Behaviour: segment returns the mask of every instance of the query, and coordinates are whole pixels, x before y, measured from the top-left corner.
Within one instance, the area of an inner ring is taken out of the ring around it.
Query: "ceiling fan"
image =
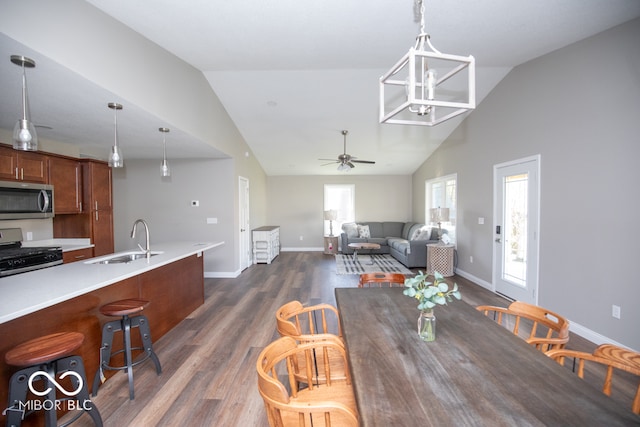
[[[375,161],[361,160],[357,160],[357,158],[350,155],[346,153],[346,136],[349,132],[347,130],[343,130],[342,133],[344,138],[343,149],[343,153],[338,156],[337,160],[329,159],[318,159],[321,160],[330,161],[330,163],[323,164],[322,166],[337,163],[339,171],[347,171],[356,166],[352,163],[356,163],[375,164]]]

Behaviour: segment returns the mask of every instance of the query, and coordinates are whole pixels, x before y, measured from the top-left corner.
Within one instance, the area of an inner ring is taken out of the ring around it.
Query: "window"
[[[332,222],[333,236],[340,235],[342,224],[355,221],[355,185],[351,184],[345,185],[334,185],[326,184],[324,187],[324,210],[329,210],[333,209],[337,211],[337,219]],[[324,235],[330,235],[330,221],[324,221]]]
[[[426,193],[425,198],[425,222],[429,224],[430,216],[430,209],[440,207],[445,208],[449,208],[449,221],[441,224],[442,229],[446,230],[453,243],[455,243],[456,237],[457,200],[457,174],[450,175],[426,181],[425,186]]]

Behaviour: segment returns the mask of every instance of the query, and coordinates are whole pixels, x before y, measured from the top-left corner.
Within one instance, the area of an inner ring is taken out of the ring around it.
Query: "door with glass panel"
[[[512,299],[537,304],[538,274],[538,257],[539,241],[538,237],[539,219],[539,156],[536,156],[495,166],[494,171],[495,216],[494,227],[494,266],[493,277],[496,291]]]

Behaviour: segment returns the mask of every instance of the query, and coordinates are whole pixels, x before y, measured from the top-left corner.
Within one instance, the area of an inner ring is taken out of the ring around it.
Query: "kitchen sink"
[[[141,259],[146,259],[146,253],[142,251],[131,252],[119,253],[109,256],[87,261],[86,264],[114,264],[129,263]],[[164,253],[157,251],[152,251],[150,254],[151,257]]]

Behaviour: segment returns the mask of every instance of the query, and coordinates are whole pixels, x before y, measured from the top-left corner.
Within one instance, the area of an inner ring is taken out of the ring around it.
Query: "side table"
[[[324,236],[324,253],[327,254],[332,255],[337,254],[338,250],[338,237],[336,236]]]
[[[427,244],[427,270],[426,275],[432,275],[436,270],[445,277],[453,276],[454,272],[454,254],[455,246],[453,245],[437,244]]]

